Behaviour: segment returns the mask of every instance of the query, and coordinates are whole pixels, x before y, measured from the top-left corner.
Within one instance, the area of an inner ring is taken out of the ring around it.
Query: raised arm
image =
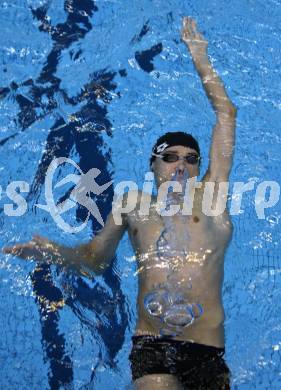
[[[236,108],[227,95],[225,89],[221,80],[212,66],[208,58],[207,49],[208,43],[197,29],[196,22],[189,17],[184,17],[183,22],[182,39],[186,44],[191,54],[193,62],[202,82],[204,89],[211,104],[216,114],[216,123],[213,129],[212,140],[210,151],[210,160],[209,167],[202,181],[214,181],[216,182],[227,181],[231,169],[235,137],[236,113]]]
[[[31,241],[25,243],[3,248],[2,251],[28,260],[42,261],[65,266],[77,270],[85,275],[91,275],[91,270],[96,274],[101,274],[110,263],[115,254],[118,244],[126,229],[126,219],[124,218],[121,225],[116,225],[112,213],[110,213],[103,229],[88,243],[77,246],[73,248],[64,246],[40,236],[33,236]]]

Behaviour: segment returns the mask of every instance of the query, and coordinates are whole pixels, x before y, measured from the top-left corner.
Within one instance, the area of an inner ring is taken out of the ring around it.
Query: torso
[[[129,236],[136,254],[138,265],[138,281],[139,285],[138,302],[138,318],[136,330],[136,334],[144,334],[159,335],[161,324],[144,309],[144,297],[160,283],[165,283],[172,266],[174,278],[179,279],[183,278],[191,283],[192,288],[186,287],[186,296],[190,302],[199,302],[203,308],[203,314],[190,325],[184,328],[180,335],[175,336],[176,339],[192,341],[198,343],[220,347],[224,347],[224,312],[221,294],[224,270],[224,254],[232,234],[232,224],[226,211],[218,217],[210,217],[203,214],[201,205],[202,195],[202,190],[196,189],[195,198],[192,214],[183,218],[173,217],[173,228],[178,240],[179,254],[185,250],[185,254],[169,258],[170,267],[159,268],[159,258],[157,254],[157,242],[164,227],[163,219],[156,211],[152,204],[149,217],[139,216],[138,208],[127,216]]]

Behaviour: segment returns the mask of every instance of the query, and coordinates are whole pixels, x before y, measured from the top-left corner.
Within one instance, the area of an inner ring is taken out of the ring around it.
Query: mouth
[[[179,180],[188,179],[189,177],[188,170],[186,169],[177,169],[173,175],[172,178],[173,176],[172,180]]]

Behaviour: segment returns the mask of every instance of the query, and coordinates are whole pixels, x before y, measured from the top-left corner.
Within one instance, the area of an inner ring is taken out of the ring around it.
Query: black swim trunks
[[[230,371],[223,358],[225,349],[185,341],[177,340],[167,337],[141,335],[132,337],[133,347],[129,358],[131,362],[132,375],[133,381],[146,375],[157,374],[170,374],[176,376],[185,389],[199,390],[225,390],[230,389]]]

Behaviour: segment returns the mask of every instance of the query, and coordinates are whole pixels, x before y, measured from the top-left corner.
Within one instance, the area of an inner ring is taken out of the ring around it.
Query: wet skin
[[[188,326],[175,338],[183,340],[191,340],[195,342],[220,347],[224,347],[224,313],[221,294],[224,269],[224,255],[232,234],[232,225],[227,211],[217,217],[206,216],[201,210],[204,186],[200,189],[196,189],[193,206],[192,214],[180,218],[176,216],[172,217],[172,227],[177,238],[178,246],[178,253],[173,257],[168,256],[167,263],[161,265],[157,252],[157,242],[164,227],[163,219],[155,209],[156,199],[153,200],[150,210],[149,217],[140,216],[138,212],[139,206],[125,217],[129,236],[136,254],[138,266],[138,280],[139,284],[137,334],[151,334],[158,335],[163,324],[156,318],[149,315],[144,306],[144,298],[146,294],[165,281],[172,268],[175,280],[186,280],[186,297],[189,302],[199,302],[204,310],[203,315]],[[191,177],[198,174],[198,166],[193,166],[182,160],[168,164],[159,159],[152,164],[158,185],[171,178],[171,174],[177,170],[183,171],[186,169]],[[176,152],[180,157],[196,151],[182,146],[174,146],[167,148],[165,152],[172,151]],[[139,192],[138,203],[142,196],[150,196]],[[190,282],[193,288],[188,288]]]

